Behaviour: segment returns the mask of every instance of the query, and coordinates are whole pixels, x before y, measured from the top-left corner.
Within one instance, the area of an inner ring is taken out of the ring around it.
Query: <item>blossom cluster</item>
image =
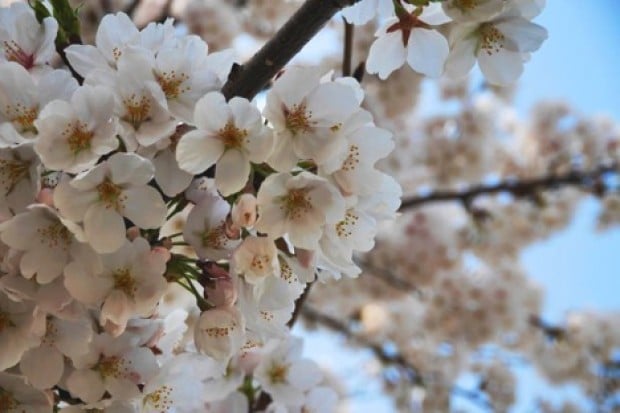
[[[416,1],[364,0],[342,11],[344,16],[352,24],[365,24],[377,15],[384,21],[376,34],[376,39],[371,46],[366,64],[368,72],[377,74],[384,80],[395,70],[403,66],[405,62],[415,71],[426,76],[437,78],[444,74],[453,78],[461,78],[468,74],[477,61],[487,81],[493,84],[506,85],[513,83],[522,74],[524,62],[528,60],[530,52],[537,51],[547,36],[546,29],[530,21],[543,10],[545,0],[450,0],[438,2]]]
[[[301,356],[302,342],[290,335],[288,326],[297,300],[310,282],[360,274],[353,254],[370,250],[380,222],[393,217],[400,203],[401,189],[395,180],[374,165],[394,148],[391,132],[376,126],[369,112],[360,107],[365,95],[356,79],[347,77],[334,79],[317,67],[290,66],[272,83],[262,112],[256,103],[237,96],[227,100],[220,91],[228,77],[235,57],[230,49],[211,53],[200,36],[178,34],[171,19],[139,29],[125,13],[108,14],[101,20],[92,45],[73,44],[62,50],[73,74],[66,67],[54,68],[58,23],[52,16],[39,19],[27,4],[19,3],[0,10],[0,172],[2,187],[0,198],[2,257],[0,283],[0,404],[2,411],[69,412],[97,409],[112,412],[244,412],[262,395],[271,401],[262,408],[272,412],[333,411],[338,397],[316,363]]]

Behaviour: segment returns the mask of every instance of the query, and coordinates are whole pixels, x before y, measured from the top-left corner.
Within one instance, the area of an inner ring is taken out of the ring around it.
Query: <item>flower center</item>
[[[13,322],[12,322],[7,314],[1,311],[0,312],[0,333],[9,328],[14,326]],[[0,406],[2,406],[1,403]]]
[[[470,11],[472,10],[479,5],[479,0],[456,0],[454,4],[456,7],[462,11]]]
[[[107,177],[102,183],[97,186],[97,189],[99,197],[99,201],[105,204],[108,209],[113,207],[116,211],[120,211],[123,202],[125,197],[122,195],[122,191],[120,187],[111,182]]]
[[[163,385],[163,386],[156,390],[146,395],[143,400],[143,405],[151,404],[150,405],[159,412],[168,412],[173,405],[173,401],[171,397],[171,393],[173,388],[167,385]]]
[[[14,188],[17,183],[22,179],[27,176],[30,164],[20,160],[14,160],[0,159],[0,186],[4,191],[4,195],[8,195]]]
[[[102,356],[98,363],[96,367],[100,374],[104,378],[111,377],[118,378],[122,376],[124,372],[123,363],[121,358],[114,356],[106,358]]]
[[[3,44],[5,57],[9,61],[15,62],[21,65],[28,70],[34,66],[34,56],[25,52],[15,41],[11,40],[12,41],[4,41]]]
[[[14,398],[12,393],[0,387],[0,412],[7,412],[18,407],[21,404]]]
[[[202,245],[205,248],[221,249],[224,246],[227,239],[225,232],[225,223],[223,220],[217,227],[210,229],[205,228],[204,232],[200,234]]]
[[[344,219],[336,224],[336,232],[339,238],[347,238],[352,235],[352,229],[357,223],[360,217],[356,215],[353,211],[350,210],[346,212]]]
[[[341,169],[348,172],[355,170],[355,169],[359,163],[360,153],[358,145],[350,145],[349,152],[348,156],[343,163]]]
[[[268,376],[272,384],[286,383],[286,378],[288,371],[289,366],[282,364],[273,364],[268,372]]]
[[[137,130],[143,122],[147,121],[151,112],[151,103],[149,98],[145,95],[139,96],[133,94],[127,98],[123,99],[123,104],[125,108],[125,115],[123,119],[132,125]]]
[[[297,104],[292,106],[290,110],[288,108],[284,107],[285,124],[287,129],[294,135],[296,135],[300,132],[305,132],[309,131],[310,127],[310,118],[313,116],[311,111],[306,112],[306,104]]]
[[[504,46],[505,37],[496,27],[491,24],[483,24],[479,30],[481,42],[480,44],[480,48],[489,55],[499,52]]]
[[[122,291],[126,295],[131,298],[134,298],[134,295],[137,289],[136,282],[132,276],[130,270],[126,268],[116,270],[113,274],[114,282],[114,289]]]
[[[204,330],[206,334],[210,337],[215,338],[221,338],[228,337],[231,331],[234,330],[234,325],[231,327],[214,327],[208,328]]]
[[[247,130],[237,128],[232,121],[228,121],[224,127],[218,131],[218,137],[225,145],[226,149],[238,149],[243,147],[244,140],[247,138],[248,134]]]
[[[280,209],[284,210],[286,217],[293,220],[301,218],[306,213],[312,209],[311,198],[307,193],[307,189],[291,189],[288,193],[281,201]]]
[[[74,156],[83,151],[90,149],[91,145],[91,141],[95,133],[84,130],[87,126],[78,122],[73,125],[73,127],[69,126],[63,131],[63,135],[67,136],[67,141],[70,150]]]
[[[257,272],[262,273],[268,266],[270,261],[270,257],[267,255],[256,255],[252,258],[251,267],[252,269]]]
[[[167,99],[172,99],[176,98],[180,95],[192,89],[188,86],[180,87],[184,82],[190,78],[184,73],[178,73],[173,70],[169,72],[155,73],[155,77],[157,82],[162,89]]]
[[[60,246],[62,248],[67,249],[71,241],[71,233],[62,223],[58,221],[53,223],[46,227],[37,229],[37,233],[38,233],[41,244],[46,244],[50,248],[56,248]]]
[[[36,129],[34,123],[38,115],[39,110],[37,105],[30,107],[18,102],[14,105],[7,105],[5,108],[5,113],[12,123],[13,122],[20,132],[31,132],[36,133]]]

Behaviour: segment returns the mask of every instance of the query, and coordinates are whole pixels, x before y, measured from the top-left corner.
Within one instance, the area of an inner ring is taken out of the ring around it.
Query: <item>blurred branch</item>
[[[488,194],[508,193],[517,198],[521,198],[535,196],[538,191],[556,189],[565,186],[578,186],[585,190],[597,190],[596,186],[604,175],[611,173],[619,173],[618,164],[609,165],[602,165],[592,170],[586,171],[573,171],[563,174],[553,174],[536,178],[519,180],[510,178],[493,185],[476,185],[462,191],[434,191],[426,195],[408,198],[404,199],[400,207],[401,211],[430,203],[453,201],[460,201],[467,206],[478,196]]]
[[[539,329],[549,338],[555,340],[561,339],[565,336],[566,332],[564,328],[546,323],[542,318],[537,315],[530,315],[529,320],[530,325]]]
[[[412,385],[420,386],[424,386],[423,378],[416,367],[406,359],[403,355],[396,351],[388,351],[380,345],[366,338],[355,333],[346,322],[319,311],[306,305],[301,311],[304,318],[311,322],[317,323],[334,331],[341,333],[348,339],[354,341],[361,346],[371,351],[376,358],[384,364],[394,365],[405,371],[408,375]],[[455,396],[465,398],[486,410],[490,410],[491,406],[484,396],[481,390],[470,390],[457,386],[451,386],[451,393]]]
[[[307,0],[300,8],[260,50],[246,63],[238,68],[230,77],[222,89],[222,93],[229,99],[234,96],[238,96],[251,99],[297,54],[338,11],[345,7],[356,3],[360,0]]]

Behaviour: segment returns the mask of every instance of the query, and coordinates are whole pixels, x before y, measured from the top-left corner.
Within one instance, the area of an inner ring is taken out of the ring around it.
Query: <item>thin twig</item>
[[[295,306],[290,320],[288,321],[287,326],[292,329],[299,316],[302,308],[309,295],[312,286],[315,282],[309,282],[306,287],[302,294],[297,299],[295,302]]]
[[[353,5],[361,0],[307,0],[300,8],[260,50],[247,62],[231,75],[222,89],[222,92],[228,100],[235,95],[251,99],[295,56],[338,11],[347,6]]]
[[[430,203],[453,201],[460,201],[467,205],[476,197],[485,194],[509,193],[516,198],[521,198],[535,195],[537,191],[544,190],[556,189],[563,186],[574,185],[581,186],[585,189],[592,189],[599,179],[609,173],[619,173],[618,165],[615,164],[611,165],[602,165],[593,170],[587,171],[571,171],[565,174],[549,175],[536,178],[520,180],[508,179],[492,185],[475,185],[465,190],[457,191],[434,191],[426,195],[404,199],[399,210],[404,210],[421,206]]]
[[[344,29],[343,59],[342,66],[342,75],[347,77],[352,75],[352,55],[353,49],[354,27],[351,23],[348,23],[343,17]]]

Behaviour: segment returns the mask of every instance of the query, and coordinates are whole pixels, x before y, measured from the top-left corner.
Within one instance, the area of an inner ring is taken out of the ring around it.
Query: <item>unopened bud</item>
[[[221,278],[215,279],[211,285],[205,288],[205,296],[208,297],[208,301],[217,307],[229,307],[234,305],[237,300],[238,296],[237,290],[231,278],[227,277],[228,278]]]
[[[257,216],[257,201],[254,195],[247,193],[241,195],[232,209],[231,214],[233,225],[234,225],[240,228],[246,228],[251,227],[255,224]]]

